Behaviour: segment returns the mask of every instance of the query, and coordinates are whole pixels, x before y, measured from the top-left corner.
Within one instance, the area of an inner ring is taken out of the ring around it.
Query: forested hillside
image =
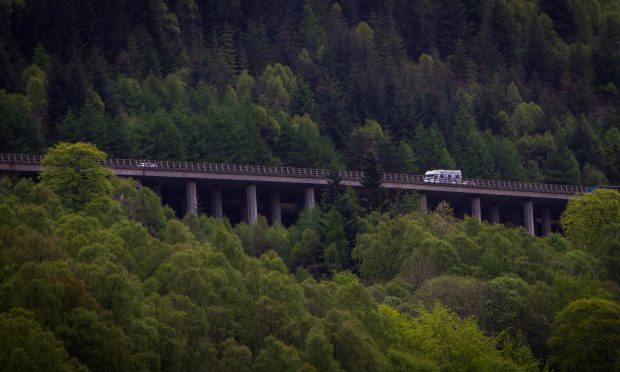
[[[420,173],[433,168],[458,168],[467,177],[588,185],[620,184],[620,2],[616,0],[357,0],[304,0],[1,0],[0,5],[0,152],[46,153],[43,172],[37,180],[0,177],[0,372],[25,370],[162,371],[451,371],[620,370],[620,192],[601,188],[571,200],[561,218],[561,231],[539,239],[522,229],[458,218],[444,201],[435,210],[420,214],[415,195],[388,195],[380,187],[380,171]],[[97,162],[107,156],[367,170],[361,189],[344,188],[336,177],[317,195],[318,207],[303,212],[292,226],[271,225],[262,217],[252,226],[190,213],[181,220],[148,188],[117,177]]]
[[[386,171],[418,173],[430,168],[460,168],[465,176],[591,185],[620,182],[620,2],[613,0],[476,0],[308,1],[197,0],[5,0],[0,6],[0,147],[2,151],[37,152],[58,141],[90,141],[114,157],[139,157],[358,169],[373,161]]]
[[[227,220],[189,214],[180,222],[149,188],[139,188],[132,180],[116,178],[96,163],[104,154],[88,144],[59,145],[48,152],[40,182],[0,178],[0,371],[62,371],[386,371],[534,371],[546,366],[559,371],[591,370],[612,371],[620,367],[620,192],[602,189],[572,200],[562,219],[566,237],[556,234],[537,239],[522,228],[512,229],[468,219],[457,221],[445,205],[430,213],[400,212],[360,214],[352,221],[342,216],[356,203],[349,189],[334,193],[334,203],[307,211],[288,230],[280,225],[268,226],[263,217],[252,227],[242,224],[232,227]],[[352,225],[358,237],[351,250],[346,236]]]

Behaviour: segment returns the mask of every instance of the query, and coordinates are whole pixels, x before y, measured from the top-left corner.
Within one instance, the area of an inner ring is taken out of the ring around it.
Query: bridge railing
[[[106,159],[100,162],[104,166],[116,169],[132,169],[158,171],[183,171],[209,173],[254,175],[265,176],[283,176],[327,179],[336,172],[342,180],[357,182],[361,182],[364,176],[364,172],[360,171],[340,170],[336,171],[332,170],[281,166],[247,165],[177,161],[161,161],[142,159]],[[582,186],[564,185],[482,179],[464,179],[460,184],[441,183],[437,184],[442,186],[492,189],[516,191],[530,191],[548,193],[576,194],[588,191],[586,187]],[[0,153],[0,163],[11,164],[40,165],[43,156],[31,154]],[[425,184],[423,176],[419,175],[394,173],[384,173],[382,180],[386,182],[416,184]]]
[[[517,191],[528,191],[554,193],[558,193],[573,194],[587,192],[587,187],[583,186],[549,184],[513,181],[508,181],[488,179],[465,179],[458,183],[436,183],[437,185],[453,187],[483,188],[490,189]],[[425,184],[423,175],[421,175],[385,173],[383,178],[384,182],[397,182],[408,183]]]
[[[18,164],[39,165],[43,157],[42,155],[32,154],[22,154],[4,153],[0,153],[0,162],[5,163],[14,164]]]

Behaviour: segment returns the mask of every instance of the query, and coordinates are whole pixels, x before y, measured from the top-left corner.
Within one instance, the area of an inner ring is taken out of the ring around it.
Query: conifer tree
[[[11,94],[0,88],[0,148],[7,152],[37,153],[42,150],[44,142],[43,132],[40,122],[32,111],[30,102],[27,98],[17,93]]]
[[[308,48],[313,53],[320,53],[321,50],[324,44],[325,34],[318,17],[313,8],[310,0],[306,0],[303,5],[299,32],[303,47]]]
[[[416,157],[418,168],[423,171],[431,169],[455,169],[455,162],[447,149],[444,138],[436,123],[429,128],[424,128],[423,124],[418,124],[415,131],[414,152]]]
[[[580,169],[579,164],[575,158],[572,151],[564,144],[558,144],[556,150],[551,152],[548,165],[548,169],[544,182],[558,184],[580,184]]]
[[[383,171],[380,167],[377,155],[375,152],[370,151],[365,154],[363,170],[364,170],[364,175],[361,182],[362,188],[360,191],[360,202],[366,213],[377,212],[382,213],[389,209],[389,202],[387,190],[381,187],[383,175]]]

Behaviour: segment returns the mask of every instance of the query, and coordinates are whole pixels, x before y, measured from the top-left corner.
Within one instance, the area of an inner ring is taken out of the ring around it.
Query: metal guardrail
[[[279,166],[247,165],[177,161],[161,161],[141,159],[105,159],[101,164],[107,167],[115,169],[132,169],[156,171],[181,171],[224,174],[236,174],[266,176],[279,176],[328,179],[336,172],[342,180],[362,182],[364,171],[333,170]],[[561,194],[574,194],[586,192],[587,188],[583,186],[564,185],[482,179],[464,179],[462,183],[457,184],[445,183],[438,183],[438,185],[445,186],[466,187],[471,188],[537,192]],[[0,153],[0,163],[19,165],[40,165],[43,156],[31,154]],[[391,173],[384,173],[383,182],[419,184],[426,184],[422,175]]]

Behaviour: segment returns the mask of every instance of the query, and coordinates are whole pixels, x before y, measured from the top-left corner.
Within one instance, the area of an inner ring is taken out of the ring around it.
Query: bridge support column
[[[530,200],[524,202],[523,206],[524,218],[524,226],[528,232],[529,234],[533,235],[535,234],[534,225],[533,202]]]
[[[479,221],[481,221],[481,206],[480,197],[476,196],[471,199],[471,215]]]
[[[220,188],[216,188],[214,189],[213,189],[211,194],[212,204],[212,215],[217,218],[222,218],[223,216],[222,196],[222,192]]]
[[[195,181],[189,181],[186,185],[186,212],[195,215],[197,214],[198,201],[197,198],[197,189]]]
[[[245,208],[246,222],[249,226],[253,226],[257,220],[257,205],[256,186],[255,184],[251,184],[246,187],[246,199]]]
[[[544,208],[542,209],[541,220],[542,230],[541,232],[544,237],[550,233],[551,233],[551,225],[550,212],[549,208]]]
[[[424,213],[428,211],[428,207],[427,196],[426,194],[420,193],[419,196],[419,205],[420,211],[424,212]]]
[[[311,209],[315,207],[315,199],[314,188],[312,187],[307,187],[305,190],[305,208],[307,209]]]
[[[280,195],[279,191],[272,191],[270,195],[271,213],[271,219],[272,224],[279,223],[281,223],[281,212]]]
[[[490,222],[493,224],[499,224],[500,222],[500,215],[499,206],[496,204],[492,204],[490,207]]]

